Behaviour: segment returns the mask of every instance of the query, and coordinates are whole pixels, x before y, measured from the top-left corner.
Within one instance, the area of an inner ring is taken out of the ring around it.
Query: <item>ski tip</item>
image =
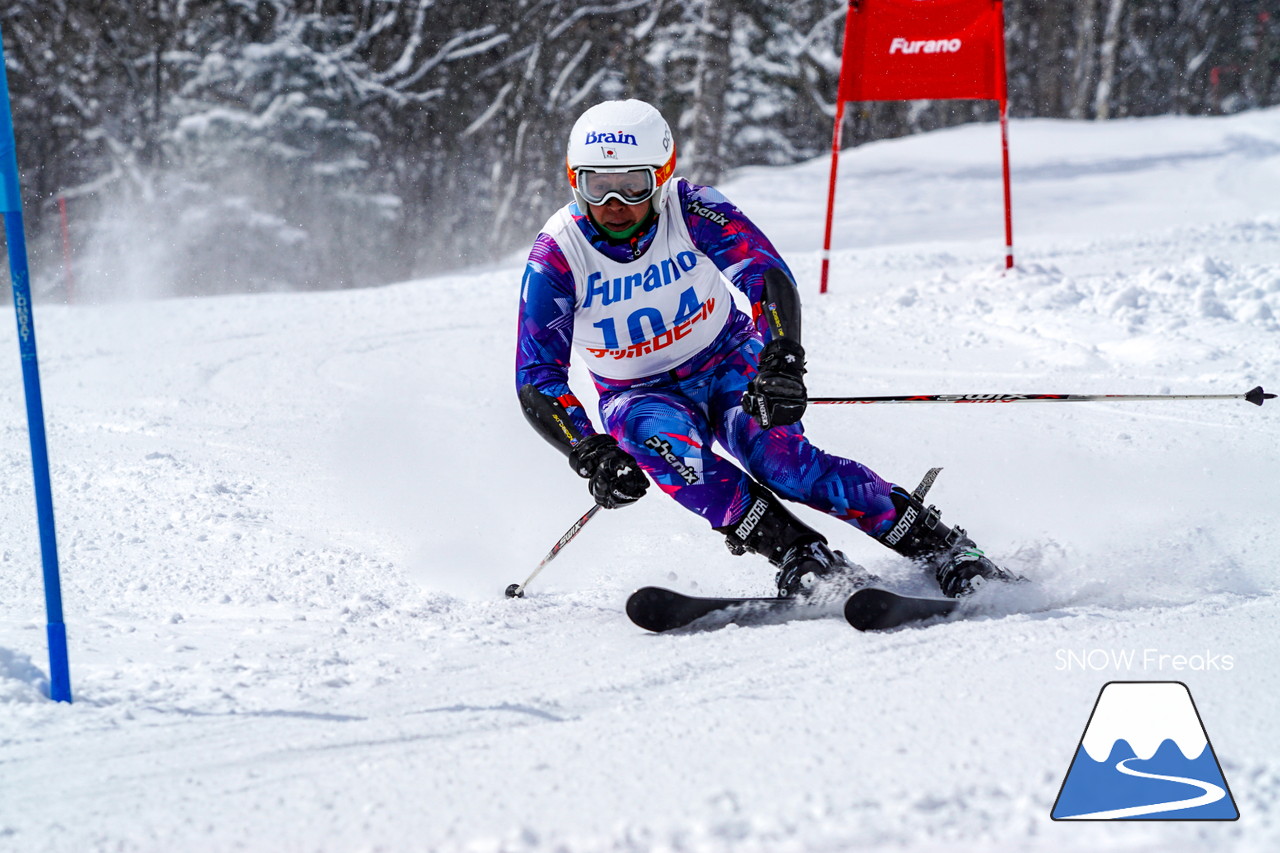
[[[1265,400],[1276,398],[1276,393],[1269,393],[1265,392],[1262,386],[1257,386],[1245,394],[1244,397],[1248,402],[1258,406],[1262,406]]]
[[[854,592],[845,602],[844,615],[849,624],[860,631],[870,631],[891,629],[937,617],[949,616],[958,606],[956,599],[906,596],[875,587],[867,587]]]
[[[625,607],[626,614],[637,626],[655,632],[661,632],[677,626],[671,624],[669,610],[670,604],[678,596],[674,592],[658,587],[649,586],[638,589],[628,597]]]
[[[875,588],[867,588],[855,592],[847,599],[844,610],[845,616],[850,625],[861,631],[873,630],[881,626],[896,597],[892,593]]]

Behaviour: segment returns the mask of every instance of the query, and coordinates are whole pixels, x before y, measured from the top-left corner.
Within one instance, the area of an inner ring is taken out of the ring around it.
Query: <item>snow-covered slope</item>
[[[490,270],[368,291],[38,308],[75,705],[45,700],[42,595],[17,359],[0,376],[0,851],[427,850],[1272,850],[1278,847],[1280,578],[1280,407],[1231,402],[982,406],[815,407],[805,421],[814,440],[910,486],[933,464],[946,469],[930,497],[994,556],[1037,582],[981,601],[983,615],[968,621],[862,636],[836,618],[657,637],[633,628],[621,611],[628,590],[654,582],[689,591],[767,594],[773,573],[758,558],[733,558],[715,536],[661,495],[595,518],[518,602],[502,598],[590,503],[582,484],[521,420],[510,378],[519,264],[509,259]],[[1225,118],[1071,123],[1029,120],[1012,124],[1017,270],[1003,272],[997,129],[978,125],[864,147],[843,158],[832,294],[816,295],[826,161],[742,172],[722,188],[775,237],[802,281],[813,394],[984,392],[1233,393],[1280,382],[1280,111]],[[1182,680],[1191,690],[1242,815],[1237,823],[1052,823],[1048,814],[1102,684],[1115,679]],[[839,546],[899,587],[928,589],[905,563],[838,522],[808,514]],[[15,352],[12,324],[0,323],[0,354]]]

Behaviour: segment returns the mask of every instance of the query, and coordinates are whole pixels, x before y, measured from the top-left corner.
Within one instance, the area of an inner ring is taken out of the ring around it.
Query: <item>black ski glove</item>
[[[575,472],[589,481],[590,491],[597,504],[607,509],[612,509],[631,504],[643,497],[649,485],[648,479],[632,455],[618,447],[616,439],[606,434],[596,434],[579,441],[573,448],[569,457],[570,463]]]
[[[793,424],[800,420],[807,406],[807,392],[802,378],[805,372],[803,347],[791,338],[775,338],[765,345],[761,355],[757,374],[750,382],[742,398],[742,408],[758,421],[764,429]]]

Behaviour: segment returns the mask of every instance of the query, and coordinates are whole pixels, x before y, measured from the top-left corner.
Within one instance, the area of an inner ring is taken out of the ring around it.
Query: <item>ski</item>
[[[852,626],[861,631],[882,630],[898,627],[909,623],[948,615],[955,611],[959,604],[956,599],[907,596],[877,588],[869,587],[855,592],[847,599],[844,608],[844,616]]]
[[[714,614],[714,620],[708,619],[706,627],[767,621],[772,615],[790,612],[812,603],[804,599],[769,597],[704,597],[687,595],[667,589],[653,586],[642,588],[631,594],[626,603],[626,613],[635,624],[649,631],[662,632],[685,627]]]
[[[728,624],[755,624],[791,618],[803,610],[808,618],[834,614],[841,605],[825,600],[818,601],[806,598],[750,597],[705,597],[688,595],[664,588],[651,586],[638,589],[627,599],[626,612],[634,624],[647,630],[660,633],[699,624],[701,628],[721,627]],[[953,613],[960,603],[954,599],[908,596],[873,587],[854,591],[843,603],[843,614],[851,625],[861,631],[884,630]]]

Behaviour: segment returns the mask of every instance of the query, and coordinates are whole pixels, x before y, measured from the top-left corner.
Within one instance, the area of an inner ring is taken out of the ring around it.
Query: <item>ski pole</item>
[[[595,515],[602,506],[595,504],[566,531],[526,580],[521,584],[514,583],[508,586],[505,591],[506,596],[512,598],[524,597],[524,591],[530,583],[551,560],[572,540]]]
[[[807,402],[817,404],[933,403],[1014,403],[1037,402],[1083,402],[1092,401],[1113,402],[1138,401],[1213,400],[1242,399],[1260,407],[1266,399],[1274,399],[1277,394],[1264,392],[1262,387],[1258,386],[1243,394],[1198,394],[1184,395],[1164,394],[1154,395],[1132,394],[1105,394],[1101,395],[1083,394],[954,394],[848,397],[812,397]]]

